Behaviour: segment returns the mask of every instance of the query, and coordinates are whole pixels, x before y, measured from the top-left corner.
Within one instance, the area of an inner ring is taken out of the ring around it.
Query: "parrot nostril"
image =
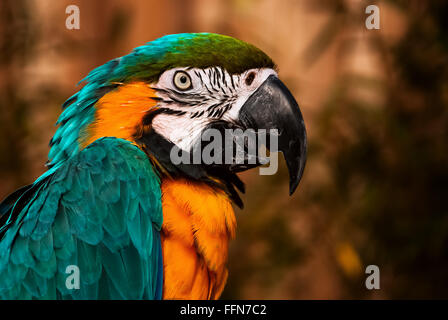
[[[250,86],[254,80],[255,78],[255,74],[254,72],[250,72],[245,79],[245,82],[247,86]]]

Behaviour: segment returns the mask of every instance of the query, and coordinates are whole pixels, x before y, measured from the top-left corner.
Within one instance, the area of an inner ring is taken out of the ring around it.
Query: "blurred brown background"
[[[57,0],[0,0],[0,198],[5,196],[20,186],[31,182],[44,172],[49,143],[63,101],[77,91],[76,83],[95,67],[113,58],[129,53],[133,48],[166,34],[184,32],[215,32],[230,35],[255,44],[271,56],[280,68],[280,76],[293,92],[302,108],[309,135],[309,156],[303,180],[294,196],[287,197],[288,178],[283,162],[279,175],[259,177],[257,170],[243,174],[248,190],[244,198],[246,210],[236,212],[239,225],[236,239],[232,244],[229,263],[230,277],[223,298],[243,299],[390,298],[448,298],[448,154],[447,149],[448,125],[448,25],[446,1],[326,0],[125,0]],[[381,289],[369,291],[365,287],[365,267],[370,264],[379,265],[381,272]],[[366,5],[379,5],[381,30],[367,30],[364,23]],[[80,6],[81,30],[67,30],[65,8],[71,4]]]

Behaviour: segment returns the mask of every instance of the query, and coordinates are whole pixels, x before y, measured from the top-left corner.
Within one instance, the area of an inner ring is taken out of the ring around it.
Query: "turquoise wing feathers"
[[[25,188],[22,201],[16,193],[9,201],[17,199],[13,205],[7,203],[1,205],[3,209],[9,205],[10,217],[2,228],[0,244],[0,298],[5,299],[161,299],[163,274],[160,234],[162,215],[160,181],[146,155],[138,148],[127,141],[115,138],[101,138],[60,165],[51,175]],[[70,275],[71,265],[79,269],[79,290],[67,285],[67,279]]]

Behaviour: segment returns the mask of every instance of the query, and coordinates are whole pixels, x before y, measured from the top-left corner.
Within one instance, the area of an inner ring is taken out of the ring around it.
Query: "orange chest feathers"
[[[163,299],[217,299],[221,294],[227,279],[227,270],[226,265],[229,240],[234,236],[236,225],[233,209],[229,200],[225,194],[205,184],[192,182],[185,180],[173,180],[165,179],[162,183],[162,202],[163,210],[162,245],[164,272]]]

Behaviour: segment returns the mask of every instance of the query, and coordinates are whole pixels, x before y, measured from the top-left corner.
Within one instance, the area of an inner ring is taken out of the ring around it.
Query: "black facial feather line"
[[[164,88],[153,88],[161,96],[150,98],[164,105],[159,111],[162,113],[179,116],[189,113],[191,119],[198,118],[205,116],[209,118],[220,119],[225,113],[231,109],[236,99],[236,92],[240,78],[240,75],[229,75],[220,67],[215,67],[205,70],[194,70],[195,75],[197,76],[203,88],[207,91],[208,95],[204,94],[181,92],[172,89]],[[195,111],[181,110],[183,111],[170,109],[169,106],[174,104],[183,107],[196,107]],[[226,79],[227,75],[230,79],[230,84]],[[203,110],[196,109],[203,107]],[[237,81],[233,80],[235,76]]]

